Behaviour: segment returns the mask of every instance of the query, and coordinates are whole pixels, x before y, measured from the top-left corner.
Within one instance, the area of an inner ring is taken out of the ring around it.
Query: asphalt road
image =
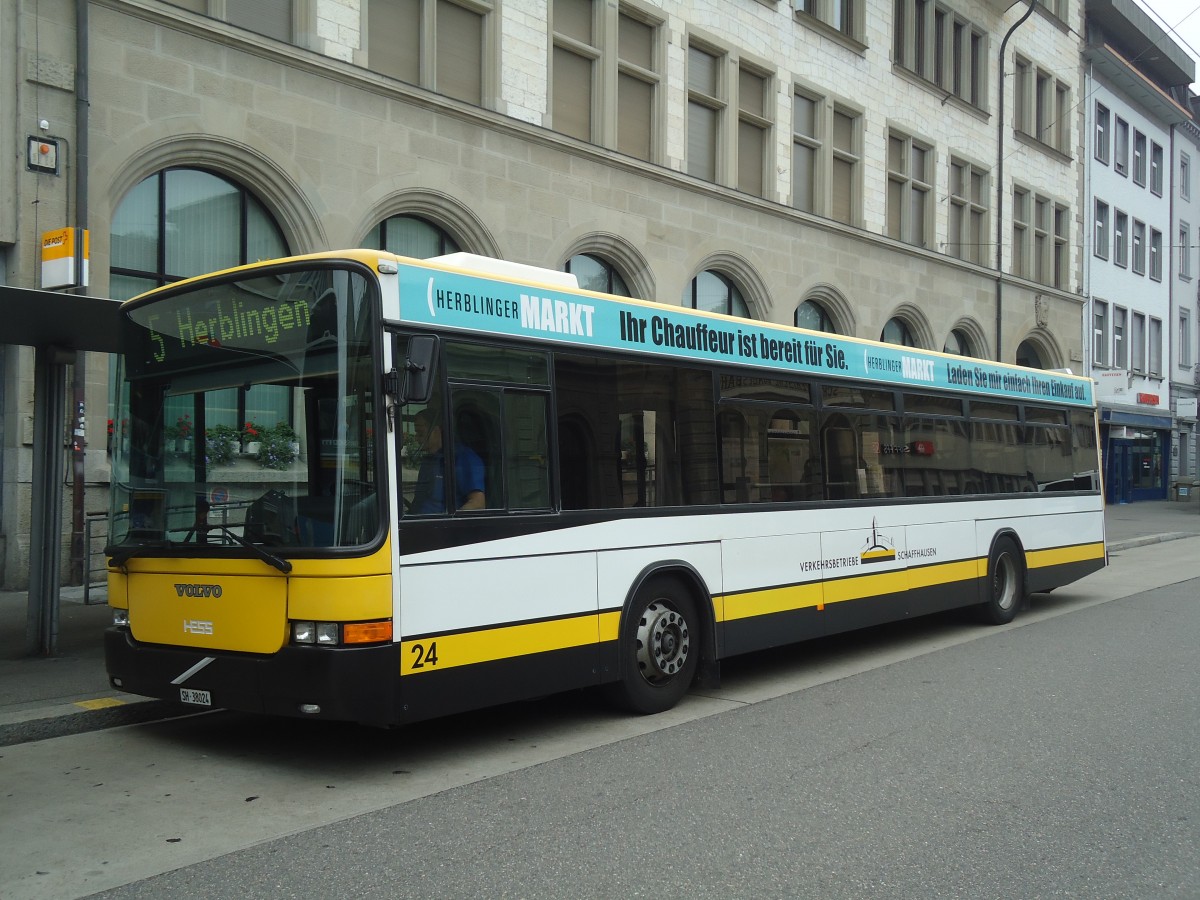
[[[122,883],[104,897],[820,897],[1200,897],[1200,671],[1200,579],[1172,582],[1171,572],[1195,572],[1193,541],[1127,551],[1093,581],[1043,597],[1013,626],[986,630],[949,615],[729,662],[722,688],[660,717],[629,719],[573,694],[390,733],[216,714],[4,748],[0,815],[0,878],[8,897],[67,897]],[[1137,593],[1122,584],[1169,585]]]

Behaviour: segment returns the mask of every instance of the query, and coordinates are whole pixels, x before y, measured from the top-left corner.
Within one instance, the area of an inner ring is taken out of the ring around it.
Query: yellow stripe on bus
[[[1105,546],[1102,542],[1093,543],[1027,552],[1026,559],[1028,568],[1039,568],[1085,561],[1090,561],[1104,558]]]
[[[724,595],[724,616],[717,621],[729,621],[807,608],[822,609],[826,604],[903,591],[907,589],[922,588],[972,580],[979,577],[979,561],[965,560],[946,564],[909,569],[903,569],[824,582],[814,582],[728,595]]]
[[[981,576],[980,571],[981,567],[980,560],[971,559],[946,564],[921,567],[908,570],[908,583],[910,588],[920,588],[937,586],[958,582],[969,581]]]
[[[437,636],[419,640],[402,642],[401,675],[411,675],[427,673],[455,667],[552,651],[596,644],[599,638],[597,616],[585,615],[556,620],[507,626],[463,633]]]
[[[822,582],[808,583],[724,596],[724,622],[810,607],[818,607],[822,605]]]

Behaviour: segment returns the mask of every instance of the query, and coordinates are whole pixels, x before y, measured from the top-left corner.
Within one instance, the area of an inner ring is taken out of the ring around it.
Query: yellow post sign
[[[42,233],[42,268],[41,287],[46,290],[88,286],[89,233],[86,229],[67,227]]]

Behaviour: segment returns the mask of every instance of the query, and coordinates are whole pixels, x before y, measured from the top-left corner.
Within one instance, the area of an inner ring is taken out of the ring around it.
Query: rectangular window
[[[1068,85],[1062,81],[1055,81],[1055,120],[1053,124],[1053,138],[1052,145],[1061,152],[1071,154],[1071,133],[1072,111],[1071,93]]]
[[[439,0],[436,13],[435,88],[438,92],[474,105],[481,105],[483,98],[483,75],[482,62],[486,58],[484,42],[485,38],[484,17],[479,11],[445,0]]]
[[[1096,159],[1106,165],[1110,162],[1110,113],[1108,108],[1097,101],[1095,109],[1094,154]]]
[[[1190,199],[1191,192],[1190,183],[1190,157],[1186,154],[1181,153],[1180,158],[1179,178],[1181,183],[1179,185],[1180,195],[1183,199]]]
[[[657,123],[656,110],[661,81],[657,48],[658,26],[654,23],[637,18],[622,10],[618,16],[617,35],[617,107],[615,144],[618,151],[646,161],[653,161]]]
[[[1151,228],[1150,233],[1149,258],[1149,273],[1152,280],[1158,281],[1162,281],[1162,235],[1161,231]]]
[[[1112,363],[1115,368],[1124,369],[1128,366],[1126,332],[1128,312],[1124,307],[1113,307],[1113,352]]]
[[[657,24],[620,8],[616,17],[607,16],[603,3],[598,7],[593,0],[552,0],[552,61],[549,76],[550,90],[551,126],[557,131],[643,160],[654,161],[657,123],[657,95],[660,88]],[[615,109],[615,115],[602,115],[603,109]]]
[[[593,141],[593,111],[596,73],[601,53],[596,45],[593,0],[553,0],[553,36],[552,71],[550,76],[552,99],[552,121],[555,131],[586,141]]]
[[[1109,255],[1109,205],[1098,198],[1095,202],[1094,242],[1093,249],[1094,255],[1102,259],[1108,259]]]
[[[241,0],[227,6],[226,18],[229,23],[261,35],[289,43],[293,42],[293,0]]]
[[[488,57],[486,44],[492,39],[488,26],[494,0],[474,0],[469,4],[446,0],[397,0],[387,3],[374,3],[367,6],[366,40],[368,67],[373,71],[476,105],[484,105],[485,95],[484,60]]]
[[[1146,316],[1142,313],[1134,312],[1132,318],[1132,329],[1130,337],[1130,358],[1132,371],[1143,374],[1145,370],[1146,348]]]
[[[1182,367],[1190,367],[1192,363],[1192,340],[1190,320],[1190,311],[1184,308],[1179,310],[1178,335],[1177,339],[1178,353],[1178,364]]]
[[[1069,277],[1069,247],[1068,238],[1070,217],[1068,208],[1059,204],[1054,204],[1053,257],[1051,279],[1050,283],[1059,288],[1067,288]]]
[[[1119,117],[1116,117],[1114,129],[1114,151],[1113,158],[1115,171],[1122,175],[1126,175],[1128,171],[1129,137],[1129,124]]]
[[[1147,174],[1147,140],[1145,135],[1135,129],[1133,137],[1133,182],[1145,187]]]
[[[804,211],[816,213],[818,209],[816,193],[818,183],[818,174],[822,149],[821,134],[819,126],[823,105],[822,101],[797,91],[793,97],[792,202],[793,206]]]
[[[692,44],[688,50],[688,124],[687,173],[714,183],[717,179],[721,133],[721,124],[726,104],[721,70],[725,57]]]
[[[369,4],[366,36],[368,65],[372,71],[415,85],[421,85],[420,53],[422,29],[423,0],[399,0],[393,4]]]
[[[1113,242],[1113,262],[1120,267],[1128,267],[1128,215],[1120,210],[1115,210],[1114,215]]]
[[[1151,146],[1150,165],[1150,186],[1152,193],[1158,196],[1162,196],[1163,192],[1163,176],[1164,154],[1163,148],[1156,143],[1152,142]]]
[[[1013,129],[1030,135],[1033,130],[1033,118],[1031,111],[1034,87],[1034,70],[1031,62],[1018,56],[1015,60]]]
[[[1179,226],[1178,241],[1179,274],[1182,279],[1190,279],[1192,272],[1192,264],[1189,244],[1190,226],[1185,222],[1181,222]]]
[[[1108,327],[1108,306],[1106,302],[1095,300],[1093,304],[1093,363],[1102,366],[1108,365],[1108,344],[1109,340]]]
[[[953,10],[933,0],[895,0],[894,14],[897,24],[894,35],[894,59],[897,64],[935,85],[946,93],[974,106],[981,106],[987,92],[983,81],[986,70],[986,32]]]
[[[1013,193],[1012,246],[1012,274],[1029,278],[1030,244],[1031,239],[1030,218],[1030,195],[1027,190],[1014,186]]]
[[[952,159],[950,171],[950,192],[949,223],[947,251],[950,255],[977,263],[986,263],[987,237],[987,218],[988,206],[987,171],[962,160]]]
[[[1145,274],[1146,268],[1146,225],[1135,218],[1133,222],[1132,239],[1132,271],[1137,274]]]
[[[892,131],[888,135],[888,163],[887,232],[889,236],[921,247],[927,246],[928,226],[932,218],[931,207],[933,196],[931,178],[933,149],[909,136]]]
[[[846,224],[856,225],[859,220],[859,193],[858,185],[861,156],[861,142],[860,115],[835,105],[833,112],[833,126],[831,132],[832,169],[830,178],[831,186],[830,217]]]
[[[738,126],[738,190],[764,198],[770,185],[767,173],[767,158],[771,137],[773,92],[771,88],[771,78],[741,63],[739,67]]]
[[[1039,5],[1061,21],[1065,23],[1067,19],[1068,7],[1068,0],[1039,0]]]
[[[1034,197],[1033,246],[1033,264],[1032,277],[1036,280],[1044,283],[1048,281],[1046,274],[1050,265],[1050,247],[1052,220],[1052,205],[1047,198],[1040,196]]]
[[[1148,343],[1149,365],[1149,374],[1154,377],[1163,375],[1162,358],[1162,323],[1160,319],[1151,316],[1149,322]]]
[[[792,0],[792,8],[799,21],[810,17],[856,41],[863,42],[864,0]]]
[[[792,204],[799,209],[849,224],[858,224],[858,177],[861,155],[858,113],[830,104],[823,98],[798,89],[793,96]]]
[[[1037,66],[1031,61],[1018,56],[1015,60],[1013,128],[1062,153],[1070,153],[1070,115],[1071,105],[1069,84],[1054,77],[1053,71]]]

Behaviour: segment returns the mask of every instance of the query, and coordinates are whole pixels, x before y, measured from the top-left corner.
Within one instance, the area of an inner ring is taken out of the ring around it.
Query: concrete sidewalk
[[[169,716],[194,710],[171,703],[140,698],[109,687],[104,664],[102,635],[111,618],[103,587],[92,593],[92,605],[84,605],[81,587],[68,587],[61,590],[58,655],[48,658],[26,656],[27,593],[23,592],[0,592],[0,746]],[[1110,552],[1161,541],[1200,536],[1200,503],[1160,501],[1110,507],[1106,511],[1106,529]]]

